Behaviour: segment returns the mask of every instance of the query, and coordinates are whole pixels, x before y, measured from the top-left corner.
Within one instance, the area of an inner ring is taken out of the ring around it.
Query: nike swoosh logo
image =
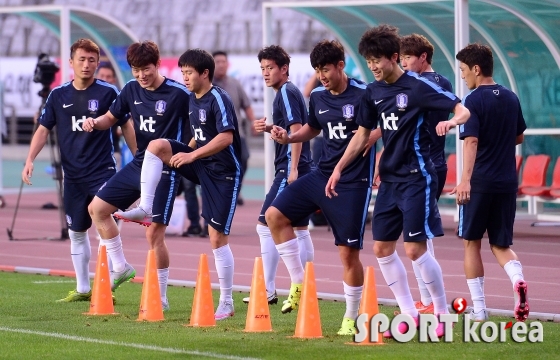
[[[217,222],[212,218],[211,219],[212,224],[213,223],[221,226],[223,224],[221,224]]]
[[[68,104],[70,105],[63,104],[63,108],[67,108],[73,105],[74,104]]]
[[[349,243],[353,243],[358,241],[360,239],[353,239],[355,240],[347,239],[348,244]]]
[[[384,100],[382,99],[383,100],[378,100],[374,101],[375,105],[376,105],[382,102]]]
[[[134,103],[136,105],[141,104],[143,103],[135,100]]]
[[[319,110],[318,113],[321,114],[328,112],[330,109],[326,109],[328,110]]]
[[[190,110],[189,115],[192,114],[193,111],[191,111]]]
[[[408,236],[411,237],[417,236],[418,235],[422,233],[423,232],[419,232],[413,233],[409,232]]]

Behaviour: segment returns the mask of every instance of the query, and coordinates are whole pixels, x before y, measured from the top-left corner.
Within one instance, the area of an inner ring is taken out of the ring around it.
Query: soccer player
[[[460,63],[461,76],[472,91],[464,100],[464,104],[470,111],[470,119],[459,127],[460,137],[463,141],[463,170],[461,180],[452,193],[456,193],[456,202],[460,205],[458,235],[464,239],[464,269],[473,304],[471,314],[474,320],[483,321],[488,319],[483,288],[484,282],[484,268],[480,252],[482,236],[487,231],[491,250],[500,266],[504,268],[512,283],[515,296],[514,316],[517,321],[525,321],[530,313],[527,295],[527,284],[523,277],[522,266],[515,252],[510,248],[513,243],[513,228],[516,209],[516,196],[518,189],[518,179],[515,163],[515,146],[523,142],[526,125],[518,97],[508,89],[494,82],[493,77],[493,55],[489,46],[478,44],[471,44],[458,52],[456,58]]]
[[[269,304],[275,304],[279,301],[276,293],[275,278],[279,260],[279,254],[265,218],[265,213],[274,199],[290,184],[300,177],[310,172],[313,166],[310,150],[310,145],[308,141],[301,143],[295,143],[290,145],[275,143],[275,177],[261,209],[257,222],[256,230],[260,240],[265,282]],[[276,45],[272,45],[262,49],[258,54],[261,70],[266,86],[273,88],[276,93],[272,108],[273,125],[266,125],[266,117],[254,122],[254,127],[257,132],[270,132],[275,125],[287,129],[291,133],[295,133],[307,123],[307,110],[303,96],[299,89],[289,80],[289,69],[290,57],[282,47]],[[294,231],[298,241],[301,264],[304,268],[307,261],[313,261],[314,251],[310,234],[308,229],[309,217],[305,217],[293,223]],[[243,302],[248,302],[249,298],[245,298]]]
[[[94,42],[88,39],[79,39],[71,46],[69,63],[74,73],[74,79],[52,90],[40,115],[39,124],[31,142],[29,151],[22,175],[22,181],[31,186],[31,177],[34,169],[33,162],[45,144],[50,131],[56,126],[57,135],[61,156],[61,161],[64,172],[64,204],[69,230],[71,256],[76,276],[76,289],[69,292],[68,296],[57,302],[89,301],[91,297],[91,290],[89,278],[89,262],[91,254],[91,248],[87,230],[91,227],[92,221],[88,212],[88,205],[98,191],[116,172],[116,164],[113,156],[113,144],[110,130],[88,133],[83,131],[82,124],[87,117],[105,113],[118,95],[116,87],[93,77],[99,62],[100,49]],[[126,115],[114,120],[123,127],[125,133],[131,132],[132,136],[126,139],[133,139],[129,146],[134,149],[136,145],[134,141],[134,130]]]
[[[418,265],[423,280],[431,295],[436,315],[448,313],[441,268],[436,260],[427,249],[426,239],[444,235],[435,196],[437,185],[435,168],[430,158],[430,134],[424,116],[426,110],[454,111],[454,117],[437,125],[436,132],[442,136],[451,128],[468,120],[469,112],[455,95],[444,90],[430,81],[412,72],[404,71],[399,67],[400,41],[397,28],[385,24],[365,31],[359,43],[359,52],[365,59],[376,81],[368,85],[360,106],[359,121],[362,125],[356,133],[347,148],[344,155],[336,166],[325,188],[327,196],[336,195],[335,188],[339,181],[341,172],[362,152],[370,134],[370,130],[380,124],[385,149],[380,159],[379,174],[382,180],[377,195],[372,224],[374,243],[374,252],[385,280],[394,294],[402,313],[409,314],[418,324],[418,313],[411,295],[405,268],[396,251],[396,242],[403,232],[404,246],[407,256]],[[444,328],[441,322],[436,329],[438,336],[444,336]],[[401,334],[407,331],[406,323],[400,323],[398,330]],[[391,331],[386,331],[384,337],[392,337]]]
[[[137,272],[126,261],[122,247],[121,236],[112,215],[117,209],[126,209],[140,197],[141,177],[141,170],[146,148],[151,140],[164,137],[183,140],[188,126],[188,107],[189,93],[185,86],[163,76],[158,71],[160,63],[159,50],[155,42],[145,41],[131,44],[127,51],[127,61],[131,68],[135,80],[129,81],[106,113],[95,118],[87,118],[83,127],[87,131],[107,129],[113,125],[116,119],[130,112],[134,121],[138,149],[133,160],[108,181],[95,197],[89,207],[89,211],[110,257],[114,268],[111,274],[111,287],[114,292],[122,283],[133,278]],[[164,239],[165,229],[170,220],[173,202],[177,191],[177,183],[180,178],[174,169],[166,167],[160,170],[162,178],[157,188],[154,206],[144,209],[148,211],[140,221],[149,226],[146,235],[151,249],[155,250],[162,304],[163,310],[169,310],[169,305],[166,294],[169,274],[169,255]]]
[[[324,139],[321,155],[317,168],[307,175],[296,180],[276,197],[266,213],[266,219],[279,252],[289,271],[292,283],[288,299],[283,305],[282,310],[283,314],[297,309],[300,300],[304,271],[298,256],[298,244],[291,225],[320,209],[332,228],[339,254],[343,267],[343,284],[346,303],[346,309],[338,335],[348,335],[355,334],[355,325],[362,293],[364,273],[359,254],[363,244],[363,237],[371,191],[375,153],[373,149],[368,155],[358,157],[348,165],[343,174],[338,189],[341,196],[332,198],[325,197],[324,188],[334,168],[359,126],[356,118],[360,105],[360,99],[365,92],[366,84],[348,77],[344,72],[345,62],[345,54],[342,45],[337,41],[324,40],[315,45],[310,55],[310,63],[317,73],[322,85],[311,92],[309,108],[309,122],[298,131],[291,134],[276,125],[272,130],[272,138],[281,144],[290,144],[308,141],[323,131]]]
[[[401,37],[400,45],[400,62],[403,69],[416,73],[438,85],[445,90],[451,93],[453,92],[452,85],[448,79],[434,71],[431,64],[434,51],[434,47],[424,35],[415,34],[411,34]],[[436,202],[440,197],[445,183],[447,172],[447,165],[445,157],[445,136],[439,136],[436,132],[436,127],[439,122],[449,118],[449,112],[445,111],[428,111],[424,113],[424,118],[428,125],[431,140],[430,147],[430,158],[434,165],[437,176],[434,180],[437,181]],[[424,283],[418,266],[416,262],[412,262],[413,268],[420,292],[421,297],[420,301],[415,302],[416,307],[420,313],[434,313],[433,304],[430,293]],[[427,238],[427,248],[435,258],[433,242],[431,238]]]
[[[137,219],[145,212],[149,213],[158,184],[163,179],[161,169],[166,163],[182,175],[202,187],[202,217],[209,223],[209,236],[215,259],[215,263],[220,285],[220,300],[215,315],[216,320],[222,320],[234,315],[234,306],[232,296],[234,260],[228,241],[232,220],[234,215],[239,188],[241,172],[240,156],[241,152],[240,138],[236,116],[231,100],[224,90],[212,84],[215,64],[211,54],[200,49],[191,49],[182,54],[178,62],[185,83],[190,92],[189,115],[191,131],[193,136],[188,145],[173,139],[158,139],[149,143],[142,169],[141,199],[139,207],[121,215],[126,219]]]

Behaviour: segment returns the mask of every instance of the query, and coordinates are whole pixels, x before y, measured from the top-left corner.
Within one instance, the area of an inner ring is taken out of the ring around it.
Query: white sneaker
[[[111,271],[110,273],[111,285],[111,290],[114,291],[123,283],[131,280],[135,277],[136,273],[135,269],[129,264],[127,263],[126,262],[124,270],[120,272]]]
[[[223,320],[228,318],[234,316],[234,309],[233,300],[229,300],[231,301],[220,301],[217,309],[215,313],[215,320]]]
[[[474,308],[469,308],[467,311],[467,312],[470,316],[472,321],[479,322],[487,321],[490,318],[486,309],[483,309],[478,312],[475,313]]]
[[[162,301],[162,309],[164,312],[169,311],[170,308],[169,303],[167,299],[163,300]]]
[[[118,211],[113,214],[114,218],[120,219],[126,222],[135,222],[144,226],[148,227],[151,225],[153,217],[158,216],[147,212],[139,206],[138,207],[130,209],[126,211]]]
[[[278,299],[276,291],[273,294],[268,296],[267,299],[268,300],[268,304],[276,304],[278,303]],[[245,304],[249,304],[250,298],[251,297],[245,297],[244,299],[243,297],[243,301]]]

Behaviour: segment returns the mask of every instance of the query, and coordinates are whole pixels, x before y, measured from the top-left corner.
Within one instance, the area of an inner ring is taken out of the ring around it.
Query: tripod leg
[[[23,179],[20,184],[20,186],[15,209],[13,218],[11,226],[11,228],[7,230],[8,232],[9,240],[13,240],[13,238],[12,234],[15,224],[15,222],[17,214],[19,207],[22,192],[23,184],[24,184]]]

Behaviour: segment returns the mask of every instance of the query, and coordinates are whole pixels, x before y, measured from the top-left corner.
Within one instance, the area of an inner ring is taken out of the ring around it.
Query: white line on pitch
[[[83,337],[69,335],[57,333],[53,333],[23,329],[10,328],[6,327],[0,327],[0,331],[43,336],[57,338],[67,340],[100,344],[113,345],[153,351],[178,354],[184,354],[222,359],[245,360],[252,360],[257,358],[233,356],[234,355],[225,355],[216,353],[193,350],[188,350],[150,345],[134,343],[129,343]]]
[[[42,284],[59,283],[76,283],[76,281],[74,280],[52,280],[50,281],[34,281],[31,283],[36,284]]]

